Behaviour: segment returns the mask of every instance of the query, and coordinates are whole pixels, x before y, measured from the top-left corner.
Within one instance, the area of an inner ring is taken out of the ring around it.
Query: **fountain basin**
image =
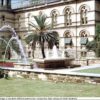
[[[28,63],[23,63],[19,62],[21,63],[17,62],[15,63],[14,64],[14,68],[25,69],[31,69],[32,64]]]
[[[25,69],[32,69],[32,64],[26,63],[13,62],[0,62],[0,67],[11,67],[9,68],[13,67],[12,68]]]
[[[38,68],[52,69],[66,68],[67,68],[72,65],[72,61],[75,59],[71,58],[54,58],[50,59],[52,58],[48,59],[47,58],[43,59],[35,59],[32,61],[36,62]]]
[[[3,67],[14,67],[14,66],[13,62],[0,62],[0,66]]]

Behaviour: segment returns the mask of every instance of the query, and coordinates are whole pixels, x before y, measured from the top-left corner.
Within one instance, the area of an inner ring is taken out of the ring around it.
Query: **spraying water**
[[[6,52],[10,42],[15,39],[19,45],[19,47],[22,60],[23,58],[24,63],[27,63],[26,55],[25,54],[22,43],[21,44],[21,40],[19,40],[19,38],[14,29],[9,25],[4,25],[4,26],[0,28],[0,31],[4,31],[5,29],[9,29],[12,33],[12,37],[7,44],[6,50],[5,53],[6,56]],[[5,59],[5,56],[4,57]]]
[[[0,40],[3,40],[7,46],[7,44],[8,44],[6,40],[2,38],[0,38]]]
[[[59,57],[58,54],[58,50],[56,46],[54,44],[52,51],[53,53],[52,58],[58,58]]]
[[[47,49],[46,52],[46,58],[49,59],[56,58],[54,59],[58,58],[56,59],[61,58],[65,58],[65,50],[59,50],[56,46],[55,44],[52,49],[52,50]]]

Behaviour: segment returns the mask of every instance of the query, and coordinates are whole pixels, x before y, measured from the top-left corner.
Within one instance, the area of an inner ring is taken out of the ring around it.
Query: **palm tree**
[[[46,22],[47,16],[45,14],[41,13],[37,16],[34,16],[35,22],[35,23],[30,22],[30,24],[29,25],[33,27],[34,31],[25,38],[27,44],[28,43],[29,45],[30,41],[33,45],[35,49],[36,42],[37,43],[41,44],[40,45],[41,50],[43,58],[45,58],[44,45],[45,42],[47,42],[49,47],[50,47],[58,42],[58,33],[55,31],[47,31],[50,29],[51,25]]]

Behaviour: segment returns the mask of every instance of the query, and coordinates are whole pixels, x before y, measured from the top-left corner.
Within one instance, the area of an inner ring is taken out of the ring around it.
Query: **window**
[[[5,15],[2,15],[1,18],[1,25],[4,25],[5,23]]]
[[[57,25],[57,20],[58,14],[56,10],[55,9],[52,13],[52,28],[55,28]]]
[[[87,35],[85,31],[84,30],[81,34],[80,44],[82,45],[86,45],[88,41]]]
[[[80,45],[86,45],[88,41],[88,38],[86,37],[81,37],[80,43],[82,44]]]
[[[6,16],[2,15],[2,21],[5,21],[5,17]]]
[[[88,22],[87,14],[88,10],[86,7],[87,6],[83,6],[81,9],[80,14],[81,24],[87,24]]]
[[[70,33],[71,32],[66,32],[64,38],[65,47],[66,49],[69,45],[71,47],[73,43],[72,42],[72,37]]]
[[[72,13],[70,8],[67,8],[64,13],[65,25],[66,26],[67,26],[72,24],[71,15]]]
[[[82,57],[86,57],[87,53],[86,49],[86,45],[88,42],[87,34],[86,31],[82,31],[80,35],[81,35],[80,41],[81,47],[81,55]]]

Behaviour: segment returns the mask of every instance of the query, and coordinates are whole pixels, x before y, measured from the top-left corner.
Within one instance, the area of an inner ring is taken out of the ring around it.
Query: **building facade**
[[[52,30],[54,30],[58,32],[60,38],[59,43],[59,48],[60,50],[69,51],[70,55],[71,55],[76,58],[79,58],[83,56],[86,57],[88,57],[88,54],[85,46],[88,41],[92,41],[95,35],[95,30],[97,22],[98,23],[100,23],[100,17],[99,19],[100,13],[100,1],[98,0],[51,0],[53,2],[49,2],[50,0],[43,0],[42,4],[41,2],[37,4],[33,2],[33,5],[32,5],[25,7],[13,9],[11,9],[11,0],[1,0],[0,3],[0,27],[1,27],[6,24],[8,24],[14,28],[16,30],[17,34],[21,36],[22,38],[23,39],[25,35],[26,35],[33,31],[33,27],[29,26],[30,21],[34,23],[34,17],[32,16],[36,15],[35,16],[42,12],[43,13],[47,15],[47,21],[48,23],[52,23]],[[6,31],[2,31],[0,34],[1,36],[4,35],[8,36],[10,33]],[[90,56],[92,56],[92,52],[91,54]]]

